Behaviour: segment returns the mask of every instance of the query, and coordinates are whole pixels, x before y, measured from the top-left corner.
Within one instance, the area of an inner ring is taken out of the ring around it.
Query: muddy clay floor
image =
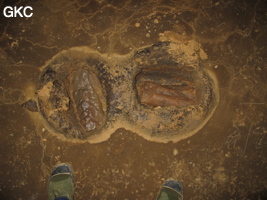
[[[1,0],[0,37],[0,161],[0,199],[48,199],[47,188],[49,174],[55,165],[64,162],[70,163],[73,167],[75,176],[75,199],[155,199],[163,182],[170,178],[181,181],[184,188],[184,199],[267,199],[267,27],[267,3],[263,0],[224,0],[182,1],[87,0],[8,1]],[[2,12],[5,6],[32,6],[33,17],[28,18],[23,17],[5,18]]]

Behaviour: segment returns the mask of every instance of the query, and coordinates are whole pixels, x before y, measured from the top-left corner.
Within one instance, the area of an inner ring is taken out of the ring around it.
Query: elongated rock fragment
[[[106,121],[105,116],[106,107],[106,103],[104,97],[101,87],[101,85],[97,77],[94,73],[87,69],[79,69],[75,72],[74,72],[71,78],[71,86],[72,96],[74,107],[75,113],[80,123],[85,130],[86,131],[90,131],[99,129],[103,126]]]
[[[175,69],[164,69],[164,71],[155,67],[151,67],[153,68],[144,69],[137,75],[136,80],[136,86],[138,94],[138,98],[141,104],[154,107],[165,107],[169,106],[182,107],[193,105],[197,103],[197,95],[196,90],[195,83],[186,78],[181,75],[177,75]]]

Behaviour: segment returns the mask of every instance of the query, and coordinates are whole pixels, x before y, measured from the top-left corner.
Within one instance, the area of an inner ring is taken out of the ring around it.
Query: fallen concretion
[[[196,92],[196,87],[193,82],[188,79],[176,73],[177,69],[168,69],[168,66],[162,66],[160,67],[155,67],[146,69],[142,69],[140,73],[136,77],[136,85],[138,93],[139,100],[141,104],[154,107],[159,107],[157,106],[164,107],[171,106],[182,107],[196,104],[197,95]],[[190,75],[188,72],[188,76]]]
[[[87,68],[79,69],[72,74],[70,87],[72,100],[76,116],[78,120],[86,131],[88,132],[100,129],[106,122],[105,118],[106,104],[103,92],[102,91],[101,85],[96,75]]]

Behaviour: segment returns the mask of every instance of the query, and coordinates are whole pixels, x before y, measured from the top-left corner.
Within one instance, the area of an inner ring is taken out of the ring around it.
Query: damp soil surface
[[[64,162],[70,163],[73,167],[75,179],[75,199],[155,199],[163,182],[170,178],[179,180],[183,185],[185,199],[267,199],[267,53],[267,5],[265,0],[225,1],[208,0],[200,1],[123,1],[115,0],[67,1],[62,0],[40,1],[9,1],[1,0],[0,35],[0,110],[1,160],[0,199],[48,199],[47,188],[49,175],[55,165]],[[27,6],[32,6],[34,15],[30,18],[4,18],[2,11],[5,6]]]

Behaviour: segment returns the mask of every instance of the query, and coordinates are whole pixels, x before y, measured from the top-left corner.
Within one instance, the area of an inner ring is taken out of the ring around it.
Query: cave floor
[[[49,174],[55,165],[64,162],[70,163],[73,167],[75,179],[75,199],[155,199],[163,182],[170,178],[179,180],[184,186],[184,199],[267,199],[267,53],[267,3],[263,0],[206,0],[202,1],[188,0],[176,1],[136,0],[73,0],[69,1],[59,0],[40,1],[42,0],[10,1],[1,0],[1,11],[6,6],[32,6],[33,17],[27,18],[5,18],[1,12],[0,24],[0,146],[1,172],[0,187],[0,199],[48,199],[47,188]],[[120,58],[140,49],[163,41],[181,42],[196,41],[205,55],[202,61],[205,68],[213,73],[217,79],[219,97],[218,104],[213,114],[204,126],[193,135],[177,141],[162,142],[143,137],[138,130],[122,125],[115,127],[106,139],[96,142],[65,139],[45,122],[39,111],[26,109],[21,105],[30,99],[37,101],[37,96],[40,74],[49,61],[56,55],[73,48],[88,48],[108,58]]]

